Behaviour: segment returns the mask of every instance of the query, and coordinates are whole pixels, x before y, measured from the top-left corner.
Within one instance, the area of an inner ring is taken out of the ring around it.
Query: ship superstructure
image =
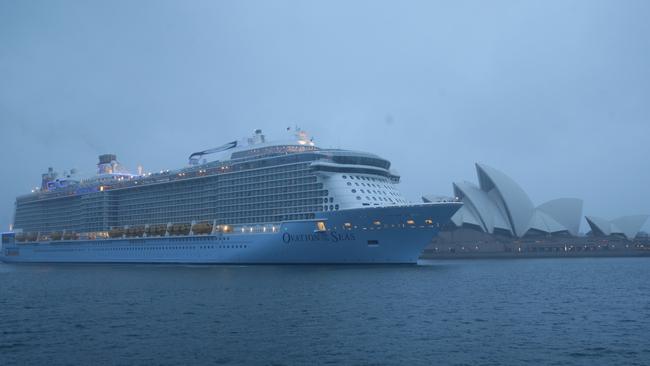
[[[268,142],[260,129],[245,141],[237,141],[190,155],[188,166],[177,170],[143,174],[131,174],[121,167],[114,154],[101,155],[96,176],[81,181],[68,176],[59,178],[52,168],[45,174],[40,188],[31,193],[17,198],[13,238],[16,246],[57,246],[59,250],[64,242],[74,245],[94,245],[128,239],[142,244],[157,239],[180,237],[187,240],[200,236],[203,244],[211,238],[245,234],[260,234],[267,239],[285,243],[300,239],[311,242],[337,238],[343,231],[351,242],[362,236],[358,231],[416,228],[426,237],[417,243],[420,252],[459,207],[458,203],[409,205],[397,188],[400,178],[387,160],[370,153],[317,147],[304,131],[297,129],[288,141]],[[285,260],[272,254],[268,256],[270,262],[303,262],[299,257]],[[348,262],[344,250],[325,262]],[[369,242],[363,242],[363,248],[381,246],[380,234]],[[221,155],[221,159],[208,162],[203,158],[212,154]],[[304,253],[305,262],[319,262],[318,258]],[[266,262],[263,257],[250,257],[250,262]],[[176,258],[181,262],[193,262],[190,257]],[[407,262],[416,261],[418,253],[414,253]],[[385,254],[379,261],[393,262]],[[395,256],[397,262],[403,262],[406,256]],[[159,261],[142,257],[135,261]],[[362,255],[352,261],[365,262]],[[5,245],[5,256],[14,259],[20,256],[8,256]],[[214,258],[213,262],[231,262]],[[402,237],[408,245],[409,236]]]

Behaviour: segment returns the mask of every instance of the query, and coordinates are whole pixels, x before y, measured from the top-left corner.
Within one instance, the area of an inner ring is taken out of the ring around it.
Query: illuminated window
[[[317,231],[326,231],[326,227],[325,222],[321,221],[319,221],[316,223],[317,229]]]
[[[374,223],[373,224],[378,226],[381,225],[381,222],[377,220],[372,222]]]
[[[352,224],[350,223],[344,223],[344,227],[348,229],[350,229],[352,226]]]
[[[410,219],[408,221],[407,219],[407,224],[409,225],[413,225],[415,224],[414,220]]]
[[[434,222],[430,219],[426,219],[425,222],[426,225],[432,225],[433,223]]]

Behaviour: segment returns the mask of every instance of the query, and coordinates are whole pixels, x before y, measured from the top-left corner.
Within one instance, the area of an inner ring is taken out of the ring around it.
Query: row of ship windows
[[[236,244],[231,245],[212,245],[190,246],[163,246],[149,247],[145,246],[137,247],[130,247],[108,248],[92,248],[92,250],[111,251],[134,251],[157,250],[167,250],[206,249],[229,248],[247,248],[247,245],[243,244],[240,245]]]
[[[394,203],[406,203],[406,201],[402,199],[397,199],[397,198],[393,200],[392,198],[371,196],[365,196],[366,201],[370,201],[371,200],[376,201],[380,201]],[[362,196],[356,196],[357,201],[358,200],[362,200]]]
[[[66,248],[48,249],[36,249],[35,252],[66,252],[75,251],[79,252],[86,251],[108,251],[112,252],[131,251],[150,251],[173,250],[181,250],[212,249],[241,249],[248,248],[248,246],[244,244],[239,245],[216,245],[194,246],[173,246],[151,247],[129,247],[107,248],[74,248],[70,249]]]
[[[382,178],[361,176],[355,175],[356,176],[351,175],[350,174],[349,179],[354,180],[354,179],[359,180],[363,180],[367,181],[378,182],[389,183],[389,182],[386,178]],[[349,177],[343,174],[342,179],[346,179]]]
[[[229,207],[231,210],[246,209],[249,207],[257,207],[261,205],[269,207],[285,207],[288,205],[297,206],[301,205],[319,203],[321,198],[329,194],[328,190],[321,190],[289,195],[261,196],[248,198],[226,199],[211,199],[207,197],[200,200],[182,200],[149,202],[143,202],[139,204],[119,205],[120,211],[140,210],[146,208],[161,208],[168,207],[174,209],[179,206],[210,207],[216,207],[223,210]]]
[[[259,223],[278,222],[292,220],[315,219],[315,213],[309,213],[282,215],[252,216],[233,218],[223,218],[217,217],[216,220],[223,224],[250,224]],[[153,222],[162,222],[160,221],[175,222],[209,221],[215,220],[215,216],[210,216],[200,217],[195,216],[191,217],[181,217],[167,220],[159,218],[160,217],[150,219],[148,218],[138,218],[131,220],[121,220],[116,224],[110,226],[118,226],[133,225],[150,224]],[[35,229],[27,231],[39,231]]]
[[[161,238],[164,240],[170,242],[186,242],[207,241],[215,241],[213,240],[221,241],[230,240],[230,237],[226,236],[207,236],[205,237],[180,238],[175,237],[173,238]],[[143,242],[140,240],[129,240],[129,244],[140,244]],[[160,238],[156,238],[156,240],[162,240]]]
[[[159,206],[147,206],[138,208],[113,210],[105,210],[109,214],[117,214],[121,215],[150,213],[180,213],[184,211],[195,211],[232,213],[236,212],[261,210],[262,209],[270,209],[283,210],[283,212],[290,212],[294,210],[299,210],[304,207],[316,205],[321,203],[321,198],[317,199],[313,199],[267,202],[262,202],[255,204],[251,203],[232,205],[213,205],[208,203],[198,204],[183,204]]]
[[[260,213],[267,214],[284,214],[308,212],[317,210],[321,205],[311,205],[284,207],[279,207],[267,205],[263,205],[251,206],[244,210],[224,210],[219,208],[211,207],[201,208],[203,207],[189,207],[187,208],[179,207],[175,210],[148,209],[124,211],[117,215],[113,215],[121,218],[147,216],[186,216],[206,214],[223,217],[236,217],[244,215],[256,215]],[[106,214],[110,217],[110,212]]]
[[[378,184],[370,183],[367,184],[362,182],[363,183],[354,182],[354,185],[358,187],[365,187],[382,188],[382,185]],[[387,185],[383,185],[383,188],[387,189],[391,191],[395,191],[394,187],[389,186]],[[348,187],[349,186],[352,186],[352,182],[347,182]]]
[[[389,195],[397,197],[400,196],[392,192],[387,192],[380,190],[373,190],[369,189],[368,188],[367,193],[372,194],[377,194],[387,196]],[[357,193],[357,189],[351,189],[352,194],[353,193]],[[367,192],[363,189],[359,189],[360,193],[365,193]]]

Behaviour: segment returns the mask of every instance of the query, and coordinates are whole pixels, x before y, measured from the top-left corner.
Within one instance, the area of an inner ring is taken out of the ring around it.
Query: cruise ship
[[[187,167],[175,170],[132,174],[122,167],[114,154],[100,155],[95,177],[77,180],[74,169],[59,176],[51,167],[43,176],[40,187],[16,199],[13,230],[2,234],[1,260],[7,262],[126,263],[304,264],[315,263],[416,263],[424,249],[461,206],[460,202],[409,203],[398,190],[400,176],[392,169],[389,161],[371,153],[317,147],[305,131],[289,128],[287,141],[268,142],[261,130],[256,130],[251,137],[189,155]]]

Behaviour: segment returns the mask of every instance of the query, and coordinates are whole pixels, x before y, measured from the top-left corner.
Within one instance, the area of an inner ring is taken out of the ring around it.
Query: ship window
[[[414,220],[410,219],[405,222],[409,225],[413,225],[415,224]]]
[[[425,224],[430,225],[434,224],[432,223],[434,222],[430,219],[426,219],[425,222]]]
[[[378,226],[381,225],[381,222],[377,220],[376,220],[372,222],[374,223],[373,224]]]
[[[352,185],[351,182],[347,182],[347,185],[350,186]]]
[[[326,231],[326,227],[325,222],[321,221],[318,221],[316,224],[317,230],[320,231]]]
[[[335,210],[339,210],[339,204],[336,204],[335,206]]]
[[[356,193],[356,189],[352,189],[351,191],[352,193]]]
[[[329,209],[331,212],[334,208],[334,206],[332,205],[331,206],[330,204]]]
[[[350,223],[344,223],[344,227],[348,229],[350,229],[352,226],[352,224]]]
[[[334,198],[332,197],[330,197],[329,202],[332,203],[333,203]]]
[[[345,175],[342,176],[343,179],[347,179],[347,176]]]
[[[359,196],[356,197],[357,200],[361,200],[361,197]]]

